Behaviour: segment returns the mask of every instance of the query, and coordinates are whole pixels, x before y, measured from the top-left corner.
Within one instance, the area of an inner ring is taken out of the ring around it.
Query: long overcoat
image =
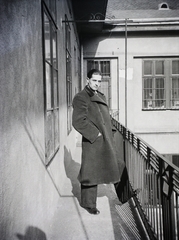
[[[78,180],[84,185],[94,185],[106,183],[117,183],[120,179],[120,174],[119,167],[117,159],[115,141],[114,143],[113,131],[116,131],[112,126],[107,103],[104,94],[101,93],[95,94],[87,85],[82,91],[75,95],[73,102],[73,113],[72,122],[73,126],[82,136],[82,155],[81,168],[78,176]],[[99,132],[103,135],[98,136]]]

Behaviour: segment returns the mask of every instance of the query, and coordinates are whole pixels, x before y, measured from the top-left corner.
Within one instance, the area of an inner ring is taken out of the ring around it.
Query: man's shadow
[[[81,201],[81,186],[77,178],[80,170],[80,164],[74,161],[72,158],[71,152],[64,146],[64,164],[66,175],[70,180],[71,181],[72,189],[73,196],[76,197],[80,205]],[[109,200],[116,200],[116,195],[112,190],[111,192],[111,188],[109,185],[101,184],[99,185],[98,186],[98,197],[102,197],[106,196]]]
[[[33,226],[28,226],[30,227],[27,227],[25,234],[26,235],[24,235],[17,233],[16,235],[19,240],[36,240],[34,239],[39,240],[47,240],[46,235],[43,231],[38,228]]]
[[[71,152],[64,146],[64,165],[66,174],[69,179],[70,179],[72,187],[72,192],[74,196],[75,197],[76,197],[80,205],[81,199],[80,201],[81,196],[80,191],[80,184],[77,178],[79,173],[80,168],[80,164],[74,161],[72,158]]]

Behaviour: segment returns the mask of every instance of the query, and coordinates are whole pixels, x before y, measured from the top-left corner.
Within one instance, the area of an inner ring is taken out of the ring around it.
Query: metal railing
[[[179,168],[173,164],[160,154],[154,149],[133,133],[127,129],[112,117],[112,123],[123,136],[124,150],[124,157],[128,171],[130,183],[133,189],[141,189],[138,195],[134,198],[137,208],[149,235],[150,239],[169,240],[177,240],[179,237]]]
[[[111,116],[116,120],[118,121],[119,119],[119,110],[117,109],[110,109],[109,111]]]

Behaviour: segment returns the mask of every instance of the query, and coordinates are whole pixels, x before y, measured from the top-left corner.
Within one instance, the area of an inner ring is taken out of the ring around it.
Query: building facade
[[[119,121],[144,140],[152,147],[172,161],[178,166],[179,164],[179,66],[179,17],[178,19],[179,7],[177,2],[172,1],[164,2],[156,1],[149,2],[143,1],[142,5],[139,0],[134,7],[124,1],[119,1],[108,1],[106,16],[102,31],[98,34],[90,34],[84,33],[83,38],[84,74],[85,76],[89,65],[93,63],[99,66],[103,72],[104,87],[107,96],[111,112],[119,111]]]

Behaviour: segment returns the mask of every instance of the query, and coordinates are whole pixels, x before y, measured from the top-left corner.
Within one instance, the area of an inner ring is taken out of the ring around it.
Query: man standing
[[[114,140],[113,133],[116,129],[112,127],[111,120],[107,103],[104,94],[98,91],[99,86],[100,88],[102,76],[100,71],[96,69],[93,69],[88,72],[87,77],[87,84],[84,89],[80,92],[76,94],[73,100],[73,116],[72,120],[73,126],[82,136],[82,156],[81,167],[80,172],[78,178],[81,184],[81,206],[86,209],[89,213],[94,214],[100,214],[99,210],[96,208],[97,192],[97,185],[100,184],[118,183],[120,179],[120,175],[119,171]]]

